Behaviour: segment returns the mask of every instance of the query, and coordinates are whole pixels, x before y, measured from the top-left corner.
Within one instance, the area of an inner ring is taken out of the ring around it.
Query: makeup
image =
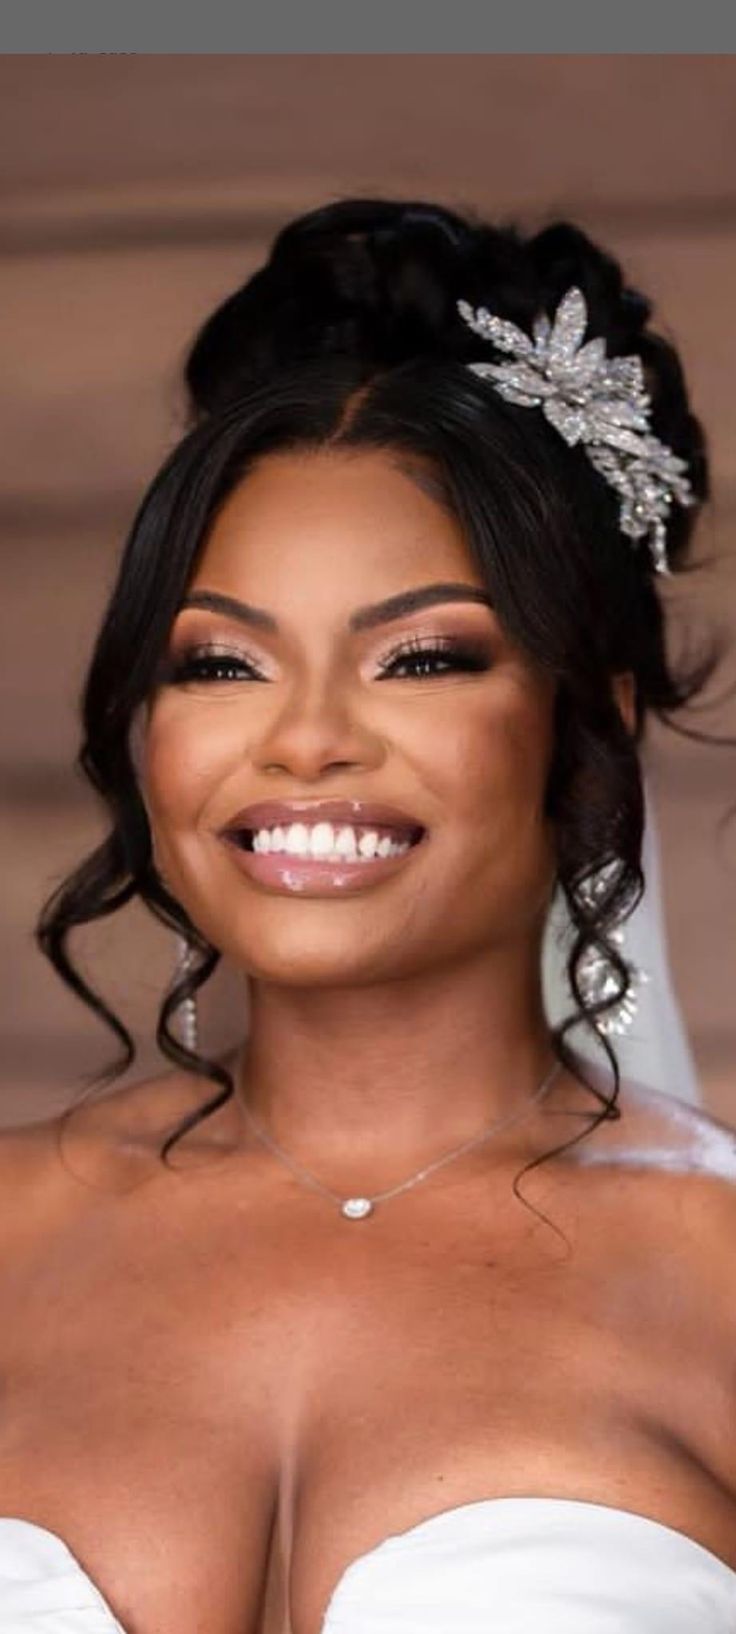
[[[422,830],[420,837],[414,840],[397,841],[401,848],[392,854],[357,855],[336,861],[323,859],[311,854],[291,854],[283,850],[257,851],[246,848],[243,835],[239,837],[231,831],[220,835],[236,866],[253,882],[279,894],[319,896],[349,895],[383,882],[410,866],[413,858],[427,840],[426,830]]]

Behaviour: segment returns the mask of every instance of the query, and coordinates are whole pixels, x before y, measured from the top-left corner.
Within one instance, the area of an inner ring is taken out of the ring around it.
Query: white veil
[[[635,1014],[624,1030],[611,1038],[624,1078],[700,1107],[704,1100],[669,969],[661,885],[660,849],[652,798],[645,781],[646,812],[642,862],[646,888],[639,904],[623,925],[624,939],[621,951],[628,962],[644,973],[645,979],[636,989],[637,1005]],[[557,895],[551,907],[543,948],[543,988],[548,1019],[555,1025],[570,1010],[571,1000],[565,970],[566,949],[569,942],[570,923],[565,903]],[[577,1054],[596,1065],[606,1058],[586,1027],[581,1026],[568,1036]]]

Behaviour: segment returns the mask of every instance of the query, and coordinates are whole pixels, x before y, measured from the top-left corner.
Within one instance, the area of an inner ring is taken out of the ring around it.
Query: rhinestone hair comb
[[[592,465],[620,496],[620,530],[633,540],[647,539],[655,571],[670,572],[666,551],[666,521],[673,499],[685,507],[696,503],[684,461],[650,432],[651,401],[645,387],[642,359],[636,354],[608,359],[604,337],[595,337],[582,344],[588,322],[587,306],[581,289],[572,286],[562,298],[552,323],[544,313],[534,319],[532,339],[513,323],[458,299],[457,310],[472,330],[511,358],[503,363],[473,362],[465,365],[481,378],[488,378],[505,400],[524,407],[541,406],[546,418],[571,447],[581,442]]]

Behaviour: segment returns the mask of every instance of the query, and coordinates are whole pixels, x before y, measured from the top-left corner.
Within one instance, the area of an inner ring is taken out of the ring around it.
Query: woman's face
[[[511,643],[487,601],[487,590],[455,520],[432,493],[430,473],[389,452],[270,454],[252,469],[218,513],[171,631],[164,678],[149,700],[141,774],[156,864],[202,934],[253,977],[290,985],[358,985],[408,976],[534,938],[543,919],[554,877],[553,841],[544,813],[544,794],[553,746],[554,685]],[[247,806],[268,801],[285,804],[284,814],[267,814],[269,831],[330,816],[318,802],[345,801],[358,826],[336,817],[331,836],[349,853],[372,827],[381,839],[402,843],[401,829],[385,829],[370,808],[387,806],[423,831],[421,840],[395,857],[317,865],[281,853],[249,857],[222,833]],[[359,612],[407,593],[448,585],[460,588],[414,608]],[[187,598],[206,592],[233,599],[244,611],[185,606]]]

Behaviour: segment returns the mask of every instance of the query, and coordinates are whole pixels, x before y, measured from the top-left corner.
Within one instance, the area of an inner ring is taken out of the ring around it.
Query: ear
[[[633,735],[636,727],[636,704],[635,681],[633,672],[628,671],[612,676],[612,691],[615,703],[629,732]]]

